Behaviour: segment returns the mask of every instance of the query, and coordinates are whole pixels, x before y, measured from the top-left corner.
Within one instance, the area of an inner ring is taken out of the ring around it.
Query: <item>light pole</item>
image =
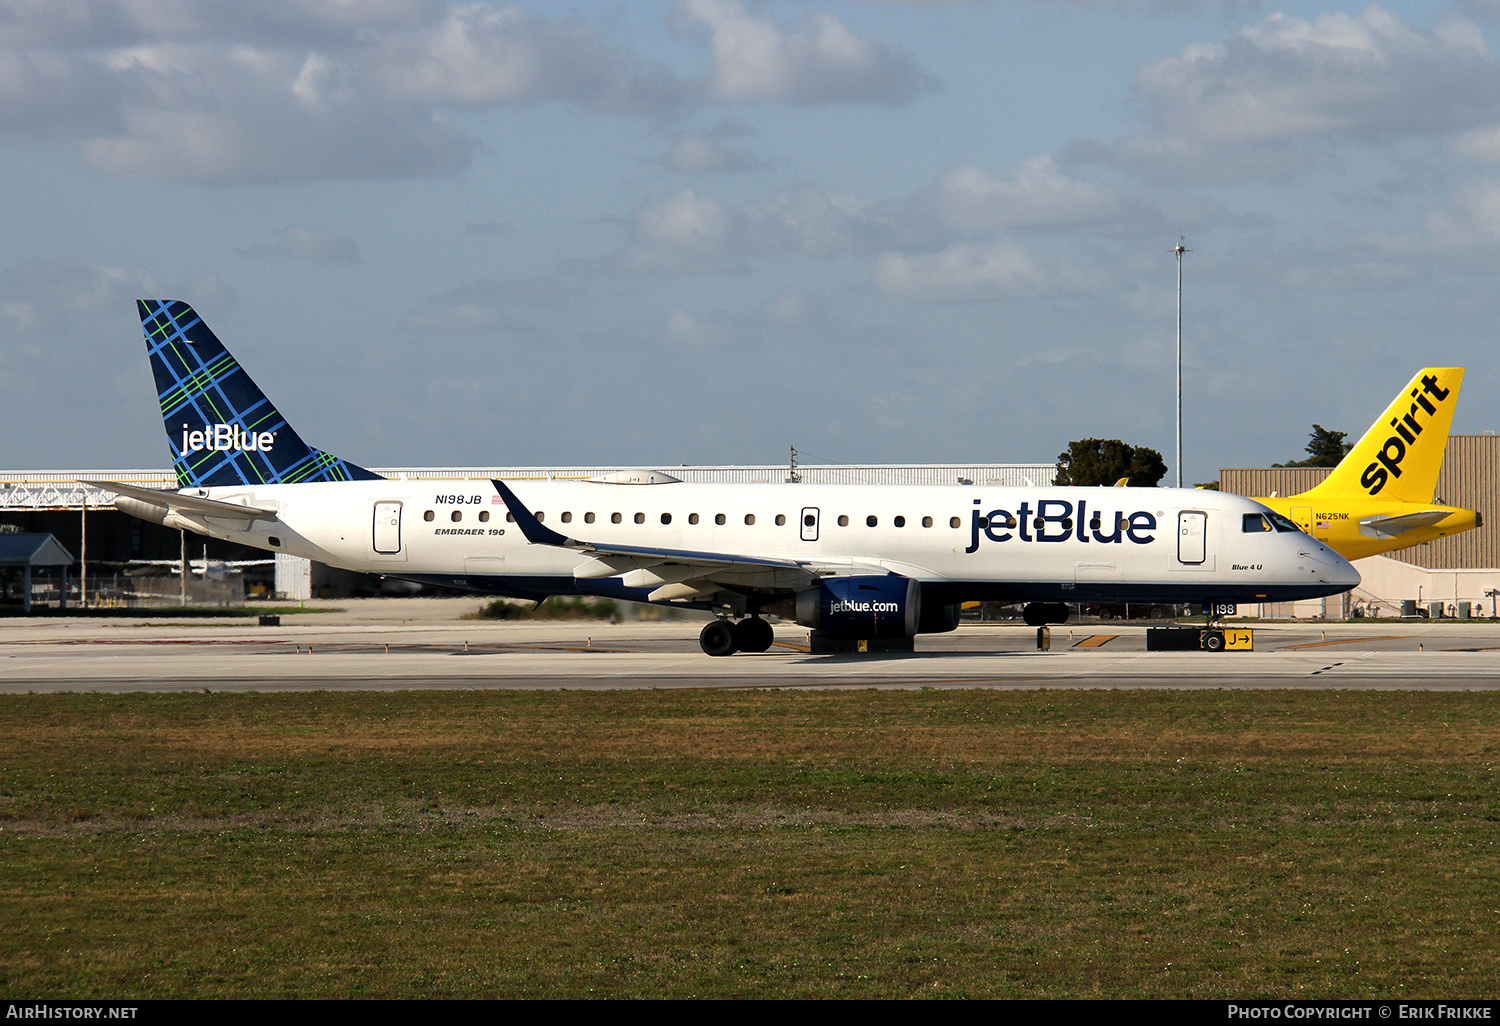
[[[1176,340],[1176,488],[1182,488],[1182,289],[1182,273],[1183,255],[1189,251],[1184,245],[1185,237],[1180,237],[1180,242],[1174,248],[1177,265],[1177,317]]]

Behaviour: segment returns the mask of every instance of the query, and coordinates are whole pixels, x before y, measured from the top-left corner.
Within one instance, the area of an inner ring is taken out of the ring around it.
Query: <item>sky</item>
[[[1176,256],[1183,239],[1184,482],[1302,457],[1313,422],[1358,436],[1420,366],[1467,366],[1455,432],[1498,430],[1500,294],[1500,0],[1370,5],[1173,0],[882,2],[457,3],[417,0],[0,0],[0,469],[153,468],[169,462],[133,299],[189,301],[308,441],[366,466],[779,464],[794,444],[806,463],[1053,462],[1074,438],[1121,438],[1174,458]]]

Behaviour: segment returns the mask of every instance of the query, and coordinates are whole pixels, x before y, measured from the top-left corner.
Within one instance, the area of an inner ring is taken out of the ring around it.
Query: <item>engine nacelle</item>
[[[917,580],[892,574],[830,578],[797,594],[793,600],[783,604],[783,610],[768,609],[781,615],[789,614],[797,623],[814,629],[827,638],[850,640],[906,638],[917,634],[921,619],[921,590]]]

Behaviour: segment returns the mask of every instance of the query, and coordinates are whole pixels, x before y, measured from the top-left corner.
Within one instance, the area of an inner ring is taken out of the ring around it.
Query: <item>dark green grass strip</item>
[[[1496,756],[1500,751],[1500,701],[1486,693],[1208,692],[927,692],[747,693],[665,691],[19,696],[0,698],[0,991],[7,997],[803,996],[1490,997],[1499,990]]]

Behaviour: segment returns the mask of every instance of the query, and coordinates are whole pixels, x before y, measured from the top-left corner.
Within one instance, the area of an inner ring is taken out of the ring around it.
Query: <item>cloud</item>
[[[515,280],[477,279],[446,293],[431,297],[401,320],[402,328],[411,334],[480,335],[508,333],[544,339],[547,335],[534,324],[513,314],[516,306],[553,310],[562,310],[577,292],[572,286],[557,278],[530,278]]]
[[[760,311],[761,318],[768,324],[785,327],[822,322],[828,318],[828,300],[826,294],[819,290],[792,288],[783,291]]]
[[[726,147],[707,137],[692,133],[681,133],[675,138],[663,164],[668,170],[681,174],[720,174],[737,173],[761,169],[769,165],[747,149]]]
[[[732,333],[727,328],[704,321],[677,307],[669,315],[663,328],[663,338],[668,344],[680,348],[694,350],[706,350],[720,348],[732,340]]]
[[[89,57],[63,52],[0,48],[0,132],[30,139],[70,138],[85,134],[118,130],[123,123],[123,95],[115,76]]]
[[[0,330],[13,335],[41,334],[66,330],[83,320],[95,317],[119,318],[123,311],[133,311],[135,300],[143,298],[180,298],[192,303],[226,308],[234,304],[235,294],[217,275],[207,272],[187,281],[165,287],[156,277],[141,268],[128,268],[64,258],[29,261],[0,272]]]
[[[316,229],[303,226],[290,226],[280,230],[273,244],[259,244],[238,251],[244,256],[292,259],[320,263],[358,263],[360,258],[357,245],[351,237],[325,229]]]
[[[325,54],[303,54],[238,46],[171,44],[131,49],[110,55],[109,65],[136,89],[124,112],[124,130],[118,135],[83,138],[80,145],[85,162],[113,174],[221,184],[282,181],[303,178],[386,178],[451,173],[466,166],[475,143],[458,125],[433,111],[369,87],[363,67]]]
[[[874,263],[873,278],[879,290],[888,297],[911,301],[934,302],[973,301],[1050,295],[1083,290],[1096,283],[1072,261],[1042,261],[1016,242],[1003,240],[986,244],[956,243],[937,253],[911,255],[887,252]]]
[[[1222,44],[1191,44],[1176,55],[1142,65],[1133,87],[1146,112],[1149,128],[1112,146],[1082,151],[1089,157],[1130,167],[1151,177],[1225,181],[1292,173],[1323,157],[1329,143],[1338,138],[1371,140],[1389,136],[1451,134],[1500,122],[1500,70],[1476,24],[1451,15],[1429,33],[1411,27],[1382,7],[1372,6],[1357,14],[1331,13],[1310,20],[1277,14],[1238,31]]]
[[[848,194],[834,193],[806,183],[797,183],[760,200],[735,207],[694,190],[680,190],[642,205],[624,219],[630,237],[625,246],[596,266],[617,273],[650,274],[744,273],[749,257],[800,254],[823,256],[874,251],[897,240],[900,228],[890,213],[879,204]]]
[[[1060,170],[1052,157],[1043,153],[1024,160],[1013,177],[1006,178],[972,164],[947,170],[927,192],[926,197],[945,228],[967,234],[1022,227],[1052,226],[1099,221],[1117,213],[1117,201],[1110,189],[1069,175]]]
[[[686,99],[686,87],[664,66],[647,63],[605,43],[595,29],[578,18],[546,20],[515,6],[468,4],[448,7],[441,20],[412,35],[388,35],[380,49],[384,77],[395,93],[445,107],[470,108],[544,99],[563,99],[608,113],[663,115]]]
[[[87,164],[112,174],[223,185],[334,178],[384,179],[451,174],[467,168],[479,140],[458,116],[515,104],[562,102],[609,115],[662,119],[707,102],[904,103],[932,85],[905,51],[859,37],[831,15],[813,14],[789,28],[748,12],[733,0],[685,0],[678,20],[705,27],[712,60],[706,80],[683,76],[616,43],[582,17],[538,15],[517,4],[415,0],[273,0],[248,5],[207,0],[12,0],[0,16],[0,134],[74,143]],[[762,166],[752,153],[724,146],[709,136],[682,137],[668,158],[669,167],[687,173],[724,173]]]
[[[680,0],[676,11],[682,21],[707,27],[714,60],[706,88],[713,99],[735,103],[775,101],[800,104],[872,102],[890,105],[906,103],[939,87],[938,79],[922,71],[911,54],[902,48],[882,45],[858,36],[831,13],[811,13],[790,28],[779,26],[766,17],[751,13],[737,0]]]
[[[431,20],[440,5],[431,0],[258,0],[254,3],[238,3],[221,0],[172,0],[166,3],[149,0],[10,0],[5,6],[8,17],[0,20],[0,46],[35,47],[121,47],[148,41],[221,37],[246,41],[302,44],[353,43],[372,28],[414,26]]]
[[[1454,188],[1442,206],[1435,206],[1424,213],[1420,228],[1404,232],[1374,230],[1363,233],[1356,241],[1361,261],[1346,261],[1357,266],[1367,263],[1378,265],[1387,276],[1395,276],[1398,268],[1409,277],[1416,277],[1416,268],[1439,264],[1455,269],[1491,275],[1500,261],[1500,180],[1476,177]]]

